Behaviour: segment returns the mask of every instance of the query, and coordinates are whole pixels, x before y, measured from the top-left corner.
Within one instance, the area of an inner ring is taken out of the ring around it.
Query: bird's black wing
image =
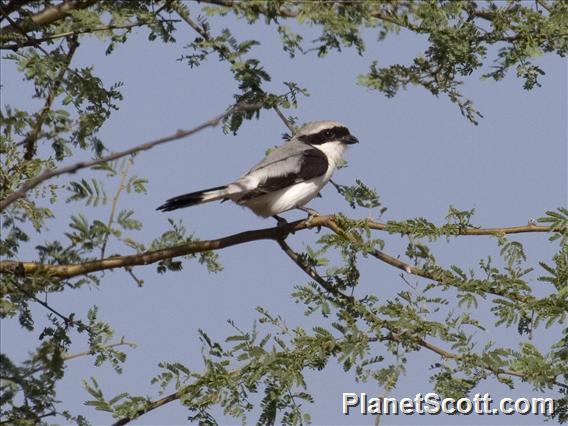
[[[239,199],[239,202],[251,199],[269,193],[321,176],[326,173],[329,165],[327,158],[323,152],[315,148],[311,148],[291,157],[281,160],[285,173],[276,173],[275,175],[269,176],[254,189]],[[284,166],[284,162],[289,164],[292,161],[300,166],[291,168]],[[277,164],[273,163],[270,165],[276,170],[278,169]]]

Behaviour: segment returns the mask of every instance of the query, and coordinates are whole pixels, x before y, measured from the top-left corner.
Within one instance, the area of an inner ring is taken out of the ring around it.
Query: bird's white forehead
[[[322,120],[320,121],[315,121],[306,123],[299,131],[298,133],[303,134],[314,134],[319,132],[322,130],[335,127],[347,127],[341,123],[336,121],[326,120]]]

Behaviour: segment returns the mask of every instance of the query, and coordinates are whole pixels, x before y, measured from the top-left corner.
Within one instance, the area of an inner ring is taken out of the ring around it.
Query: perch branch
[[[345,235],[344,231],[337,225],[332,215],[315,216],[309,220],[301,220],[274,227],[247,231],[212,240],[195,241],[163,249],[125,256],[115,256],[93,261],[75,264],[52,265],[33,262],[23,262],[8,260],[0,261],[0,273],[11,273],[16,274],[20,271],[27,275],[43,271],[55,277],[66,279],[95,272],[111,269],[145,265],[151,264],[163,260],[213,250],[218,250],[232,246],[260,240],[278,240],[291,233],[316,227],[325,227],[341,235]],[[551,232],[555,230],[551,227],[545,226],[527,226],[522,227],[475,229],[464,229],[460,235],[488,235],[527,232]],[[435,280],[420,269],[409,265],[389,255],[378,251],[371,254],[381,261],[412,274]],[[372,229],[385,230],[385,224],[367,220],[366,224]]]

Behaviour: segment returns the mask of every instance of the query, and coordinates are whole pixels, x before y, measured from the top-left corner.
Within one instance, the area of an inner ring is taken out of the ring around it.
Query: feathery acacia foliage
[[[428,350],[440,357],[430,372],[433,388],[443,396],[461,398],[489,377],[512,387],[520,380],[538,391],[559,389],[555,415],[560,422],[568,421],[568,335],[565,330],[568,302],[568,209],[546,211],[537,223],[521,227],[486,229],[474,224],[474,211],[451,208],[441,226],[423,217],[382,223],[336,215],[201,242],[183,223],[169,220],[169,229],[159,236],[141,238],[142,224],[132,209],[119,209],[118,201],[123,193],[146,194],[147,179],[129,173],[137,152],[155,145],[112,156],[98,132],[122,101],[121,82],[102,81],[94,67],[75,67],[73,59],[85,38],[99,37],[110,56],[118,44],[128,43],[132,28],[146,27],[149,41],[172,43],[180,26],[189,27],[194,35],[179,59],[193,69],[211,58],[220,59],[236,83],[233,108],[200,127],[165,138],[170,141],[223,121],[225,131],[237,133],[243,121],[277,112],[293,133],[297,119],[280,111],[294,109],[309,92],[299,82],[283,81],[280,92],[269,91],[271,75],[254,53],[263,40],[238,40],[229,28],[212,28],[210,17],[245,20],[251,26],[263,21],[280,36],[282,47],[292,61],[300,55],[322,56],[352,48],[364,58],[367,49],[362,31],[374,31],[380,41],[405,29],[424,37],[428,45],[423,53],[403,64],[383,67],[372,57],[368,72],[359,76],[357,83],[391,97],[410,85],[421,86],[435,96],[444,95],[474,124],[482,115],[459,88],[477,70],[487,79],[501,80],[512,69],[526,90],[540,86],[539,77],[545,73],[533,60],[544,53],[568,54],[568,3],[563,1],[508,2],[438,1],[275,1],[83,0],[71,1],[9,0],[0,6],[0,45],[4,61],[14,61],[39,103],[38,111],[26,111],[2,104],[0,142],[0,207],[2,214],[0,314],[4,321],[18,321],[24,332],[40,332],[35,350],[22,363],[0,354],[0,421],[13,424],[38,424],[55,415],[82,425],[89,419],[60,409],[55,387],[65,374],[65,362],[75,356],[92,356],[97,366],[107,362],[119,373],[127,357],[121,347],[134,344],[113,339],[113,327],[99,317],[96,306],[86,312],[60,313],[50,306],[45,295],[96,284],[104,291],[105,271],[123,267],[141,287],[143,283],[136,275],[136,266],[155,262],[158,274],[182,270],[185,261],[197,260],[213,273],[223,269],[214,250],[261,239],[274,240],[293,263],[307,274],[310,281],[296,286],[291,299],[305,307],[306,316],[318,316],[319,326],[288,328],[285,319],[258,307],[258,321],[249,332],[230,322],[232,335],[219,343],[200,330],[204,367],[197,371],[183,364],[163,361],[162,372],[151,380],[166,396],[156,399],[119,391],[107,397],[94,377],[83,383],[92,398],[85,404],[110,413],[121,425],[175,400],[187,407],[191,420],[215,424],[212,407],[220,406],[225,414],[245,422],[256,412],[260,424],[302,424],[312,421],[305,407],[313,400],[306,377],[308,370],[320,371],[334,361],[359,380],[373,380],[389,391],[406,371],[409,354]],[[494,236],[501,259],[481,258],[478,269],[439,265],[430,244],[475,235]],[[356,291],[360,281],[359,264],[374,259],[422,278],[426,285],[411,284],[390,300]],[[73,215],[59,238],[31,247],[31,240],[55,219],[49,204],[81,203],[84,213]],[[547,263],[528,260],[523,246],[509,235],[526,232],[545,232],[558,251]],[[488,304],[492,317],[490,326],[515,328],[518,333],[518,347],[504,347],[495,342],[476,342],[475,331],[487,328],[487,318],[477,318],[474,308]],[[375,190],[358,179],[353,186],[333,184],[351,207],[385,211]],[[314,228],[324,229],[315,246],[297,254],[287,243],[286,236]],[[537,328],[565,329],[546,351],[539,350],[529,339]],[[387,233],[408,238],[404,261],[383,252]],[[84,152],[94,157],[93,177],[81,177],[84,162],[63,171],[62,165],[84,157]],[[90,347],[85,354],[68,353],[74,339],[86,336]],[[80,172],[65,184],[53,183],[52,176]],[[307,41],[301,31],[309,25],[319,31],[315,40]],[[109,206],[110,213],[98,216],[100,205]],[[48,316],[42,319],[32,305],[38,305]],[[534,282],[542,283],[545,291],[534,290]],[[250,396],[260,394],[258,405]]]

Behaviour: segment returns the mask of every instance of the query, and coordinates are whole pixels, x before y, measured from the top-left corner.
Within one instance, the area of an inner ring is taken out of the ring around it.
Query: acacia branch
[[[14,28],[14,30],[21,34],[25,38],[28,40],[29,44],[35,46],[43,53],[48,57],[49,54],[39,43],[36,39],[31,36],[20,26],[18,22],[16,22],[12,19],[11,19],[9,15],[5,13],[4,9],[0,5],[0,13],[7,19],[10,24],[10,26]]]
[[[123,29],[128,31],[134,28],[149,25],[153,22],[147,21],[142,22],[138,22],[130,24],[120,25],[111,25],[86,29],[78,31],[71,31],[52,34],[41,38],[33,39],[34,40],[15,44],[0,44],[0,49],[14,50],[15,51],[23,47],[34,46],[38,43],[42,43],[48,41],[67,37],[106,31],[121,30]]]
[[[169,403],[184,397],[187,397],[194,392],[198,397],[200,396],[202,387],[209,385],[211,379],[208,375],[204,374],[197,378],[195,382],[180,389],[175,392],[157,400],[149,402],[143,407],[134,413],[128,416],[123,418],[112,424],[112,426],[121,426],[125,425],[147,413],[163,406]],[[243,375],[244,371],[243,369],[237,369],[227,373],[228,375],[237,380]]]
[[[300,255],[295,252],[286,242],[284,239],[278,239],[277,242],[286,255],[311,278],[327,291],[343,299],[352,299],[340,291],[332,285],[326,280],[317,273],[315,269],[310,266],[305,262],[301,259]]]
[[[297,132],[297,130],[293,124],[288,119],[279,108],[275,105],[273,108],[276,113],[290,131],[292,136]]]
[[[34,0],[11,0],[11,1],[4,5],[2,11],[1,9],[2,17],[0,17],[0,22],[6,17],[13,12],[25,5],[32,2]]]
[[[418,33],[424,33],[425,31],[419,23],[413,23],[406,19],[401,19],[397,13],[397,2],[386,2],[383,6],[395,6],[390,10],[386,11],[382,10],[369,11],[370,16],[384,23],[390,24]],[[275,9],[269,9],[260,2],[254,5],[255,12],[261,15],[267,16],[273,19],[275,13],[277,17],[284,18],[299,18],[301,11],[301,5],[308,2],[304,0],[291,0]],[[488,8],[470,10],[464,9],[463,11],[471,17],[477,18],[489,22],[495,22],[495,12]],[[242,0],[192,0],[199,3],[205,3],[225,7],[229,9],[236,9],[233,13],[239,14],[238,7]],[[330,5],[355,5],[362,0],[329,0]],[[520,37],[516,34],[512,36],[501,35],[500,41],[513,42]],[[545,0],[535,0],[539,4],[549,12],[553,9],[547,4]],[[407,8],[415,5],[411,2],[409,3],[403,3]]]
[[[389,322],[382,319],[368,309],[358,300],[351,296],[346,295],[318,274],[316,270],[305,262],[300,255],[293,250],[283,239],[277,241],[281,248],[292,261],[309,276],[327,291],[331,293],[335,296],[351,305],[368,323],[376,328],[386,328],[390,334],[386,337],[381,337],[375,336],[374,341],[381,340],[389,340],[403,344],[405,340],[418,345],[438,355],[444,359],[459,361],[465,359],[462,355],[451,352],[444,349],[427,341],[423,338],[409,333],[394,326]],[[507,375],[517,377],[525,380],[529,374],[508,369],[500,369],[496,370],[488,366],[483,366],[483,368],[497,375]],[[549,378],[552,383],[560,387],[568,389],[568,386],[556,380],[556,377]]]
[[[22,293],[36,302],[55,315],[64,321],[65,325],[69,326],[82,325],[80,321],[75,321],[70,315],[69,317],[62,314],[53,308],[47,303],[43,301],[38,298],[33,294],[29,292],[18,284],[14,282],[13,285]]]
[[[160,407],[174,401],[179,399],[188,393],[187,388],[183,388],[167,396],[155,401],[150,402],[143,408],[139,410],[134,414],[128,417],[125,417],[119,420],[112,424],[112,426],[122,426],[127,424],[143,415]]]
[[[537,3],[541,6],[548,12],[550,13],[552,9],[552,5],[548,4],[545,0],[536,0]]]
[[[117,159],[143,151],[149,150],[159,145],[187,137],[197,133],[207,128],[216,126],[227,116],[236,111],[252,109],[257,108],[257,105],[245,104],[237,104],[218,116],[208,120],[189,130],[179,130],[174,134],[145,143],[126,150],[117,152],[98,159],[87,161],[83,161],[64,167],[57,169],[47,169],[37,176],[24,182],[19,189],[12,193],[0,201],[0,212],[17,200],[24,197],[27,192],[44,182],[55,177],[62,175],[76,172],[81,169],[87,168],[107,162],[113,161]]]
[[[0,36],[15,32],[20,32],[21,29],[26,33],[37,27],[46,26],[67,16],[71,11],[84,9],[96,3],[98,0],[69,0],[54,6],[49,6],[31,17],[26,17],[18,21],[16,26],[12,24],[5,26],[0,29]]]
[[[448,236],[493,236],[524,233],[546,233],[555,231],[554,227],[529,224],[525,225],[508,227],[482,228],[466,227],[460,229],[454,234],[448,234]],[[393,231],[389,230],[389,223],[378,223],[371,220],[365,220],[364,225],[371,229],[386,231],[392,233]]]
[[[46,98],[45,103],[31,131],[22,142],[25,146],[24,160],[30,160],[35,156],[36,150],[36,143],[39,137],[41,129],[55,99],[58,95],[59,90],[64,80],[64,76],[69,68],[72,58],[74,55],[79,44],[76,37],[70,37],[68,40],[69,49],[61,65],[61,69],[56,77],[52,86]]]
[[[375,11],[370,14],[371,16],[379,20],[405,28],[413,31],[417,31],[417,28],[408,22],[402,22],[394,17],[396,14],[392,13],[393,16],[388,15],[379,11]],[[297,7],[306,2],[301,0],[287,2],[296,7],[295,8],[280,6],[276,11],[277,16],[284,18],[297,18],[300,14],[300,9]],[[202,3],[208,3],[232,9],[241,1],[239,0],[193,0]],[[257,13],[268,16],[275,12],[268,9],[260,3],[255,5],[255,9],[259,12]],[[338,0],[334,1],[330,1],[331,5],[346,5],[360,3],[360,0]],[[391,4],[396,5],[396,1]]]
[[[76,36],[84,34],[89,34],[97,32],[119,30],[123,29],[129,31],[133,28],[150,25],[154,22],[150,20],[148,21],[138,21],[133,23],[120,25],[109,25],[81,30],[71,31],[46,35],[45,37],[32,39],[20,27],[19,31],[28,38],[28,42],[21,42],[10,44],[0,44],[0,49],[9,49],[15,51],[23,47],[32,46],[39,46],[39,44],[43,42],[71,36]],[[163,4],[153,13],[153,17],[157,18],[162,11],[166,8],[167,4]],[[163,19],[158,22],[174,22],[174,20],[168,19]],[[18,29],[18,25],[7,17],[11,24]]]
[[[225,7],[230,8],[234,8],[236,4],[240,3],[240,0],[192,0],[201,3],[207,3]],[[281,6],[277,11],[278,16],[289,18],[294,18],[298,15],[297,11],[292,10]],[[263,15],[267,15],[268,11],[259,1],[255,6],[259,13]]]
[[[336,223],[333,215],[315,216],[308,220],[300,220],[288,223],[282,226],[246,231],[216,239],[210,240],[194,241],[166,248],[133,255],[108,257],[103,259],[75,264],[64,264],[60,265],[44,264],[36,262],[0,261],[0,273],[7,273],[28,275],[40,272],[44,272],[54,277],[65,279],[111,269],[147,265],[168,259],[209,251],[216,250],[260,240],[277,240],[295,232],[316,227],[325,227],[340,235],[346,236],[345,232]],[[523,227],[511,227],[479,229],[465,229],[458,235],[489,235],[528,232],[553,232],[555,228],[547,226],[534,226],[530,225]],[[428,275],[419,268],[407,264],[385,253],[378,252],[371,254],[383,262],[409,273],[423,277],[436,280]],[[372,229],[387,230],[387,225],[369,220],[365,220],[365,225]]]
[[[278,239],[290,233],[308,228],[305,219],[280,226],[243,232],[213,240],[195,241],[186,243],[171,247],[128,256],[118,256],[76,264],[54,265],[31,262],[0,261],[0,272],[26,275],[40,272],[44,272],[53,277],[66,279],[91,273],[111,269],[153,264],[159,261],[213,250],[217,250],[236,245],[254,241],[269,239]]]
[[[65,353],[61,356],[63,361],[67,361],[79,358],[85,356],[92,355],[92,352],[89,350],[75,353]],[[131,348],[135,348],[138,346],[136,342],[127,341],[123,338],[118,342],[109,344],[104,346],[107,348],[113,348],[123,346],[127,346]]]
[[[461,288],[455,282],[455,277],[448,275],[439,275],[418,267],[410,265],[380,250],[375,249],[367,252],[371,255],[381,261],[411,274],[424,278],[435,281],[441,284]],[[536,299],[532,296],[524,296],[509,292],[503,289],[486,289],[484,292],[509,299],[515,301],[525,303],[530,303]],[[336,221],[330,220],[324,225],[338,235],[342,236],[349,240],[355,246],[362,247],[362,243],[352,235],[340,228]],[[484,230],[492,234],[493,229]],[[469,234],[465,233],[464,235],[481,235],[479,234]],[[382,226],[384,224],[378,224],[377,228]],[[507,228],[499,228],[502,230]],[[533,227],[531,225],[529,229]]]
[[[86,350],[81,352],[73,353],[64,352],[61,356],[61,361],[67,361],[79,358],[84,356],[88,356],[93,354],[93,352],[89,350]],[[127,346],[131,348],[135,348],[138,346],[135,342],[127,341],[123,338],[118,342],[112,343],[104,346],[107,348],[113,348],[121,346]],[[47,365],[43,365],[33,368],[32,370],[25,373],[25,376],[29,376],[46,369],[50,366]]]
[[[114,423],[112,426],[122,426],[127,424],[145,414],[188,395],[193,391],[199,392],[203,384],[206,384],[206,376],[203,375],[193,383],[165,397],[149,403],[132,415],[121,419]],[[313,279],[328,291],[345,300],[350,300],[352,304],[355,299],[344,294],[332,286],[316,272],[303,262],[301,261],[300,256],[293,251],[284,240],[286,233],[275,239],[285,253]],[[232,376],[236,378],[243,372],[239,369],[228,373]],[[286,224],[285,226],[277,227],[271,229],[278,229],[288,227],[294,224]],[[299,221],[295,223],[303,222],[307,221]]]
[[[327,291],[354,308],[361,316],[376,328],[386,328],[390,333],[388,337],[377,337],[373,340],[389,340],[401,342],[405,339],[435,353],[444,359],[461,360],[462,356],[448,351],[426,341],[422,338],[402,331],[388,322],[381,319],[371,312],[356,299],[343,293],[318,274],[316,270],[304,262],[300,255],[293,250],[284,240],[286,232],[279,238],[274,238],[287,256],[311,278]],[[188,397],[193,393],[201,394],[202,387],[207,386],[208,380],[207,375],[202,375],[193,383],[160,399],[150,402],[133,414],[123,418],[114,423],[113,426],[123,426],[151,411],[184,397]],[[503,374],[525,379],[528,374],[504,369],[496,371],[484,367],[497,375]],[[238,368],[228,374],[237,380],[243,370]],[[560,386],[566,386],[558,382],[553,379],[553,383]],[[317,221],[323,217],[316,217],[311,220]],[[307,221],[300,221],[295,224],[305,223]],[[295,225],[288,224],[284,226],[290,226]]]

